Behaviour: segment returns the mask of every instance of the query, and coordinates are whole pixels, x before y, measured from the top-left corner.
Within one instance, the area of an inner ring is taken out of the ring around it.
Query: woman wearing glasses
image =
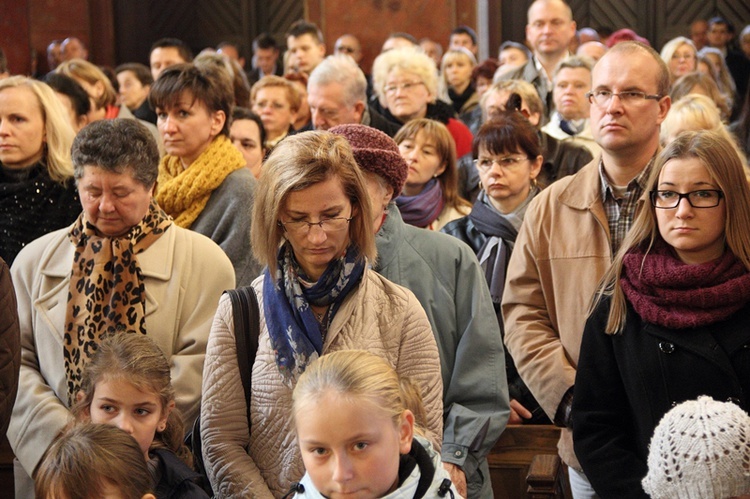
[[[296,441],[291,416],[291,395],[299,375],[319,356],[337,350],[364,349],[386,358],[397,371],[418,383],[427,408],[426,425],[430,438],[439,448],[442,437],[442,387],[438,349],[424,310],[411,292],[394,284],[368,268],[376,256],[371,212],[365,182],[345,138],[325,132],[307,132],[288,137],[276,147],[264,165],[254,207],[252,236],[253,252],[269,267],[253,284],[260,306],[260,339],[252,371],[251,432],[248,428],[247,407],[238,372],[231,303],[227,296],[221,298],[210,336],[204,373],[202,411],[203,453],[212,487],[219,497],[280,497],[305,474]]]
[[[680,77],[697,70],[697,51],[692,41],[685,37],[679,36],[667,42],[663,47],[660,55],[668,67],[672,83]]]
[[[266,131],[266,140],[265,147],[270,150],[285,137],[294,130],[294,124],[301,106],[301,98],[298,90],[294,83],[282,77],[271,75],[262,78],[254,84],[251,90],[251,109],[260,116]]]
[[[505,274],[512,249],[529,203],[539,192],[537,180],[543,161],[539,138],[535,128],[521,113],[502,111],[493,119],[484,124],[475,135],[473,148],[481,189],[469,215],[449,223],[441,230],[467,243],[475,252],[484,272],[493,302],[498,323],[504,334],[500,305],[505,283]],[[509,424],[532,423],[550,423],[521,379],[509,354],[506,349],[506,371],[511,402],[511,413]]]
[[[470,153],[473,136],[467,126],[457,119],[457,114],[451,105],[438,98],[438,80],[437,69],[433,60],[418,48],[401,48],[384,52],[377,57],[373,64],[373,87],[383,109],[383,115],[389,120],[399,125],[405,124],[414,119],[426,118],[438,121],[445,124],[454,140],[457,157]]]
[[[594,298],[591,314],[586,324],[577,369],[572,420],[576,456],[600,497],[647,497],[639,485],[647,471],[648,442],[659,420],[674,405],[701,395],[735,402],[746,411],[750,410],[750,236],[746,229],[750,220],[750,192],[736,148],[726,137],[712,131],[683,132],[657,157],[649,182],[649,199],[643,205]]]

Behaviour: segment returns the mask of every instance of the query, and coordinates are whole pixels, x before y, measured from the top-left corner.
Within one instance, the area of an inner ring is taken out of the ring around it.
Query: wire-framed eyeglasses
[[[501,169],[506,171],[514,169],[518,165],[530,159],[526,157],[522,157],[506,156],[497,158],[489,157],[480,157],[474,160],[474,164],[479,171],[485,172],[490,170],[493,165],[498,165]]]
[[[325,218],[317,222],[309,222],[305,220],[284,222],[279,221],[278,224],[282,229],[289,233],[299,236],[306,236],[311,230],[313,226],[317,226],[325,232],[330,233],[338,232],[346,229],[353,218],[353,216],[349,218],[339,217]]]
[[[613,98],[613,97],[617,96],[623,105],[630,105],[637,104],[646,100],[660,100],[663,96],[656,94],[646,94],[645,92],[635,91],[625,91],[617,93],[607,90],[597,90],[586,93],[587,98],[591,104],[595,104],[601,107],[605,107],[609,105]]]
[[[666,209],[673,209],[678,207],[682,199],[685,197],[693,208],[710,208],[718,206],[725,194],[720,190],[698,190],[685,193],[680,193],[669,190],[654,190],[650,192],[651,203],[655,208]]]

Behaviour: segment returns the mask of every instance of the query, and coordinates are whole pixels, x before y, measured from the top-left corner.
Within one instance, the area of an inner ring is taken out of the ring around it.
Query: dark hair
[[[185,62],[191,62],[193,58],[193,53],[189,46],[182,40],[175,38],[166,38],[162,38],[153,43],[150,50],[150,54],[155,49],[173,47],[177,49],[180,56]]]
[[[498,56],[503,51],[510,48],[513,48],[524,52],[529,60],[533,58],[530,49],[525,45],[521,43],[513,41],[508,40],[508,41],[503,42],[499,48],[498,52]]]
[[[291,37],[297,38],[306,34],[310,35],[317,40],[318,43],[324,43],[324,39],[322,33],[317,25],[300,19],[292,24],[286,34],[286,38]]]
[[[221,41],[216,47],[217,51],[225,47],[232,47],[237,51],[238,57],[243,57],[243,48],[241,44],[236,42],[230,41]]]
[[[409,33],[405,32],[393,32],[388,36],[386,40],[397,38],[405,39],[406,40],[410,41],[413,45],[418,46],[419,44],[417,40],[414,36]]]
[[[82,129],[74,139],[71,152],[74,169],[74,177],[78,180],[83,176],[84,166],[93,166],[116,173],[122,173],[127,170],[132,171],[133,178],[149,189],[153,186],[158,176],[159,150],[151,132],[139,120],[123,119],[95,121]]]
[[[125,63],[116,67],[114,71],[117,76],[120,72],[128,71],[132,72],[142,85],[144,86],[153,84],[153,77],[150,68],[140,63]]]
[[[220,133],[228,136],[228,123],[235,97],[231,82],[227,72],[208,65],[197,66],[191,63],[171,66],[164,70],[152,86],[148,98],[150,106],[154,109],[159,108],[170,108],[175,106],[185,92],[189,92],[195,100],[202,102],[211,113],[222,110],[227,118]]]
[[[542,154],[539,136],[536,129],[525,116],[515,111],[503,111],[482,125],[474,137],[472,148],[472,155],[475,160],[478,156],[481,147],[492,154],[501,154],[507,152],[521,151],[530,159],[535,159]]]
[[[250,120],[255,122],[259,129],[261,147],[265,147],[264,145],[266,141],[266,132],[263,124],[259,116],[248,108],[237,106],[235,106],[232,111],[230,124],[237,120]]]
[[[257,51],[259,49],[274,49],[278,50],[278,46],[276,40],[273,36],[266,32],[259,34],[253,41],[252,44],[253,51]]]
[[[62,73],[50,72],[45,75],[44,82],[52,88],[56,92],[66,95],[70,100],[73,105],[76,115],[79,118],[89,113],[91,106],[89,96],[80,84],[72,78]]]
[[[473,45],[477,45],[477,36],[475,31],[471,28],[465,25],[461,25],[451,31],[450,35],[451,37],[456,34],[466,34],[471,38]]]
[[[499,67],[499,61],[493,58],[489,58],[474,67],[472,71],[471,78],[475,84],[479,77],[483,77],[491,81],[492,81],[495,73]]]
[[[734,26],[725,18],[721,16],[717,16],[710,18],[708,21],[708,25],[709,29],[715,24],[722,24],[726,26],[727,26],[728,31],[733,32],[734,32]]]

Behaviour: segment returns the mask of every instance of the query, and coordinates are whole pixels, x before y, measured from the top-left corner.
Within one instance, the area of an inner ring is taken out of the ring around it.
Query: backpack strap
[[[246,401],[248,427],[249,431],[251,424],[250,410],[252,379],[252,370],[258,347],[258,341],[260,333],[260,314],[258,301],[254,289],[250,286],[224,291],[229,295],[232,305],[238,366]]]

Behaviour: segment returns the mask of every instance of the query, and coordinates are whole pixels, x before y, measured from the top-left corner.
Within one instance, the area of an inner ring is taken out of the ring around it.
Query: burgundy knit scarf
[[[695,328],[726,319],[750,301],[750,273],[728,248],[720,258],[704,264],[688,265],[676,258],[671,248],[663,240],[658,239],[647,256],[642,248],[636,248],[626,255],[623,262],[623,274],[620,281],[625,295],[637,313],[644,321],[673,329]]]

